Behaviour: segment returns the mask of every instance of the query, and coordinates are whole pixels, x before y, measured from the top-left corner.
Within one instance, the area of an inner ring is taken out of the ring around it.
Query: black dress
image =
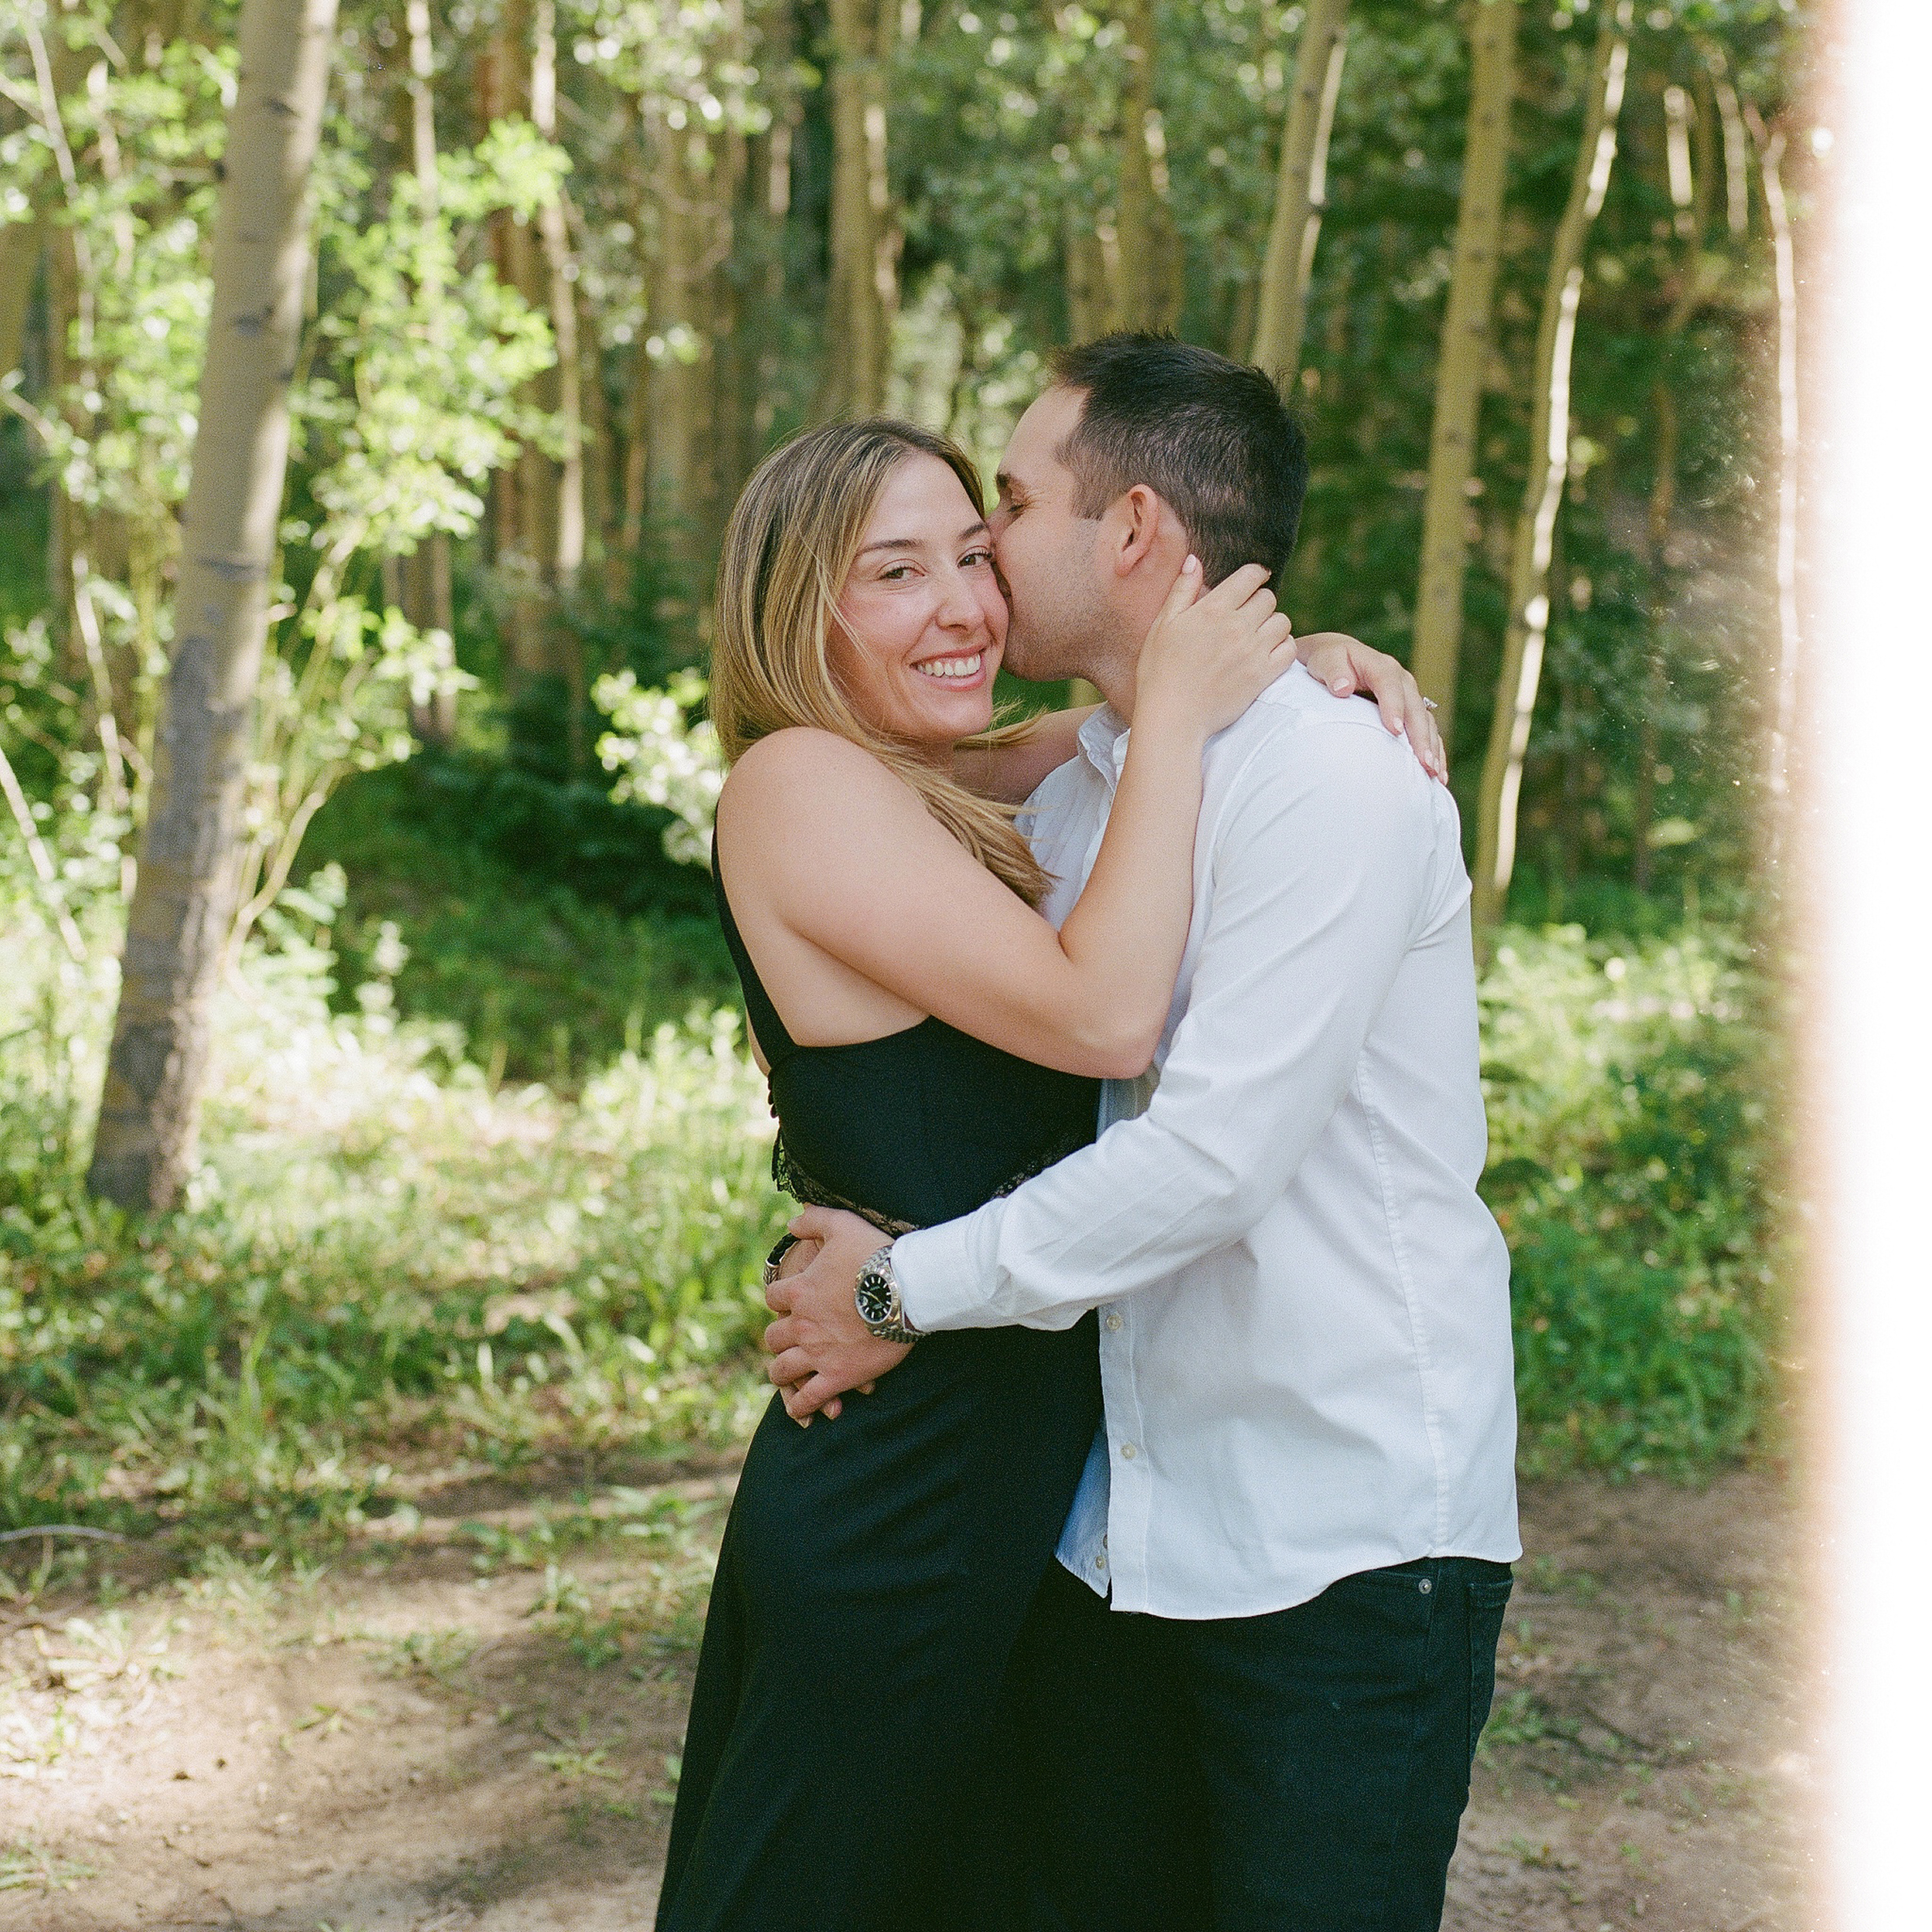
[[[801,1430],[775,1397],[752,1442],[723,1539],[697,1674],[657,1926],[668,1932],[934,1932],[1001,1926],[1013,1907],[1001,1815],[1001,1684],[1015,1638],[1052,1556],[1101,1412],[1097,1347],[1091,1316],[1063,1333],[1002,1328],[937,1335],[921,1341],[870,1396],[847,1396],[842,1416]],[[1098,1083],[1017,1060],[932,1018],[885,1038],[834,1048],[796,1046],[760,985],[719,886],[719,907],[755,1032],[770,1063],[770,1094],[781,1132],[774,1172],[798,1199],[853,1208],[894,1231],[963,1215],[1094,1138]]]

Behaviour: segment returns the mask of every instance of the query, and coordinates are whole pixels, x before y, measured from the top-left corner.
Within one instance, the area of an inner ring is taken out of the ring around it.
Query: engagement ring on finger
[[[1438,709],[1437,702],[1424,697],[1422,702],[1426,710],[1434,712]]]

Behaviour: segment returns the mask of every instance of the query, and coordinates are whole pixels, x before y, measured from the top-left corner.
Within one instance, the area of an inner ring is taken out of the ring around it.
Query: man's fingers
[[[787,1413],[795,1420],[807,1421],[832,1403],[841,1393],[835,1380],[824,1375],[814,1375],[799,1386],[784,1391],[783,1398]]]
[[[767,1285],[764,1292],[765,1304],[774,1313],[782,1316],[790,1315],[793,1307],[793,1289],[787,1278],[779,1277]]]
[[[804,1338],[797,1321],[792,1318],[787,1317],[767,1325],[762,1344],[765,1352],[775,1356],[801,1344]]]
[[[784,1387],[793,1386],[808,1379],[815,1372],[815,1365],[802,1349],[795,1346],[777,1350],[767,1368],[767,1377],[776,1386]]]

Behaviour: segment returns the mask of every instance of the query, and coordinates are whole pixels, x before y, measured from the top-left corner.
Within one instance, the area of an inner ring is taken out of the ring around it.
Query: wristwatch
[[[876,1251],[860,1267],[855,1282],[855,1304],[859,1315],[874,1337],[896,1344],[910,1345],[922,1338],[906,1315],[891,1257],[892,1243],[889,1242]]]

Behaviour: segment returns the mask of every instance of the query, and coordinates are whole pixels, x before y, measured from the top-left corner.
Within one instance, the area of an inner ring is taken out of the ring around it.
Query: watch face
[[[869,1269],[859,1274],[855,1286],[855,1301],[862,1319],[869,1323],[889,1322],[894,1315],[894,1298],[888,1284]]]

